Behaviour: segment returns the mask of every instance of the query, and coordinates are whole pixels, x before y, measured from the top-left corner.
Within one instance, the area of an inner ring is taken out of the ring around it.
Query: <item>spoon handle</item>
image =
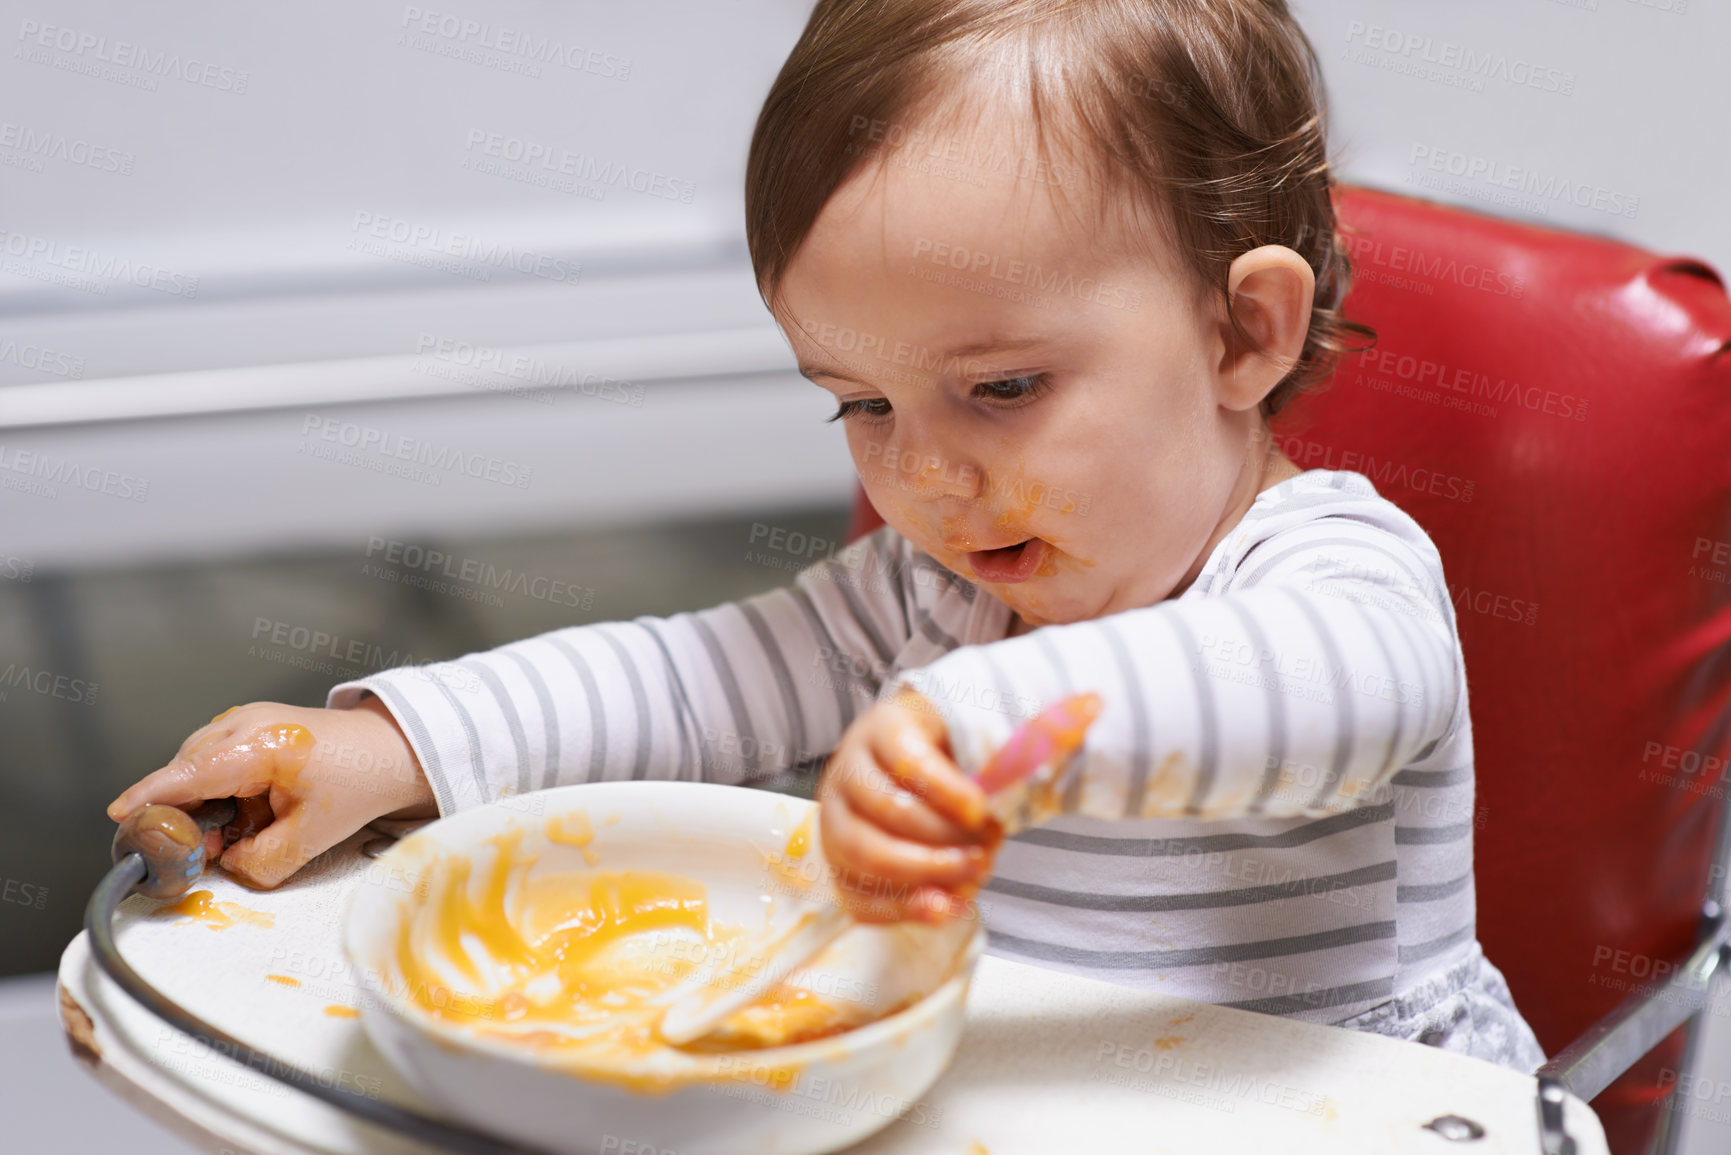
[[[659,1031],[667,1043],[685,1044],[709,1032],[737,1010],[752,1005],[854,925],[854,920],[838,904],[807,912],[783,935],[744,957],[730,956],[689,976],[664,998],[672,1003],[660,1022]]]

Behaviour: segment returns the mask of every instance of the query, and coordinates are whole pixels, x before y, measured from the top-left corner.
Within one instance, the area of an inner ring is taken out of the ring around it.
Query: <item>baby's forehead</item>
[[[1025,100],[1012,93],[973,90],[955,94],[930,112],[896,119],[853,118],[849,146],[864,155],[863,161],[829,197],[813,226],[811,238],[821,246],[843,245],[857,258],[912,259],[938,254],[958,268],[977,259],[1082,267],[1120,266],[1131,262],[1166,273],[1177,269],[1168,239],[1121,183],[1108,180],[1104,165],[1087,155],[1068,126],[1055,118],[1038,125]]]

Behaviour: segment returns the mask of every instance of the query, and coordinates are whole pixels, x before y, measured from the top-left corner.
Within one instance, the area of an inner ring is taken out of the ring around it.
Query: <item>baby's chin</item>
[[[1038,608],[1023,607],[1000,597],[1031,628],[1040,628],[1046,626],[1071,624],[1092,619],[1095,615],[1077,607],[1055,604],[1042,599]]]
[[[1099,611],[1085,590],[1077,588],[1076,578],[1056,575],[1011,585],[984,583],[975,579],[975,584],[1005,604],[1031,628],[1080,622],[1099,616]]]

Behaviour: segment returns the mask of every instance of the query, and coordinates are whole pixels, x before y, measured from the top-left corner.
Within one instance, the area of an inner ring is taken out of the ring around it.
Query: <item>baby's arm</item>
[[[911,635],[911,549],[887,527],[800,573],[793,586],[696,612],[566,628],[448,662],[392,670],[336,686],[328,705],[346,707],[370,691],[382,700],[414,748],[443,815],[509,794],[568,784],[618,779],[670,778],[729,783],[749,782],[811,761],[832,750],[846,725],[874,700],[887,665]]]
[[[249,807],[243,820],[208,835],[206,848],[232,873],[255,886],[275,887],[316,856],[377,817],[426,818],[518,791],[604,777],[693,777],[744,782],[829,750],[841,729],[877,692],[889,657],[907,641],[909,621],[920,621],[910,547],[887,529],[802,573],[796,587],[698,613],[568,629],[452,662],[392,670],[333,689],[328,710],[261,701],[234,707],[191,734],[168,763],[125,790],[107,809],[117,822],[150,802],[179,806],[230,796],[267,799],[268,814]]]
[[[1041,628],[1030,635],[959,650],[894,680],[921,693],[943,717],[958,767],[972,775],[1022,719],[1021,703],[1047,703],[1069,692],[1098,691],[1105,706],[1071,772],[1057,785],[1056,811],[1098,818],[1322,815],[1352,808],[1456,726],[1461,684],[1453,617],[1434,547],[1414,525],[1406,536],[1347,518],[1323,516],[1274,535],[1255,548],[1219,596],[1191,596],[1082,623]],[[1021,808],[1014,826],[1050,816],[1044,807]]]

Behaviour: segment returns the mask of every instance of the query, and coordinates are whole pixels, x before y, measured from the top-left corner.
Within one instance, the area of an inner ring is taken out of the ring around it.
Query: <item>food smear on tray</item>
[[[220,930],[242,923],[254,925],[267,929],[274,927],[274,916],[268,913],[252,910],[239,904],[215,900],[213,892],[208,890],[199,890],[189,893],[176,902],[159,907],[151,913],[157,917],[180,917]]]
[[[487,1039],[533,1048],[539,1058],[643,1090],[659,1088],[620,1074],[627,1065],[641,1071],[646,1060],[788,1046],[838,1035],[902,1009],[827,999],[789,980],[755,1005],[740,1010],[707,1037],[676,1048],[660,1039],[655,1027],[666,1008],[651,1001],[694,970],[762,940],[762,929],[718,923],[711,916],[705,884],[683,875],[651,870],[534,871],[535,856],[521,851],[521,830],[489,838],[490,854],[442,854],[421,872],[420,902],[403,917],[392,956],[401,992],[425,1013]],[[588,850],[586,822],[562,824],[563,842]]]

